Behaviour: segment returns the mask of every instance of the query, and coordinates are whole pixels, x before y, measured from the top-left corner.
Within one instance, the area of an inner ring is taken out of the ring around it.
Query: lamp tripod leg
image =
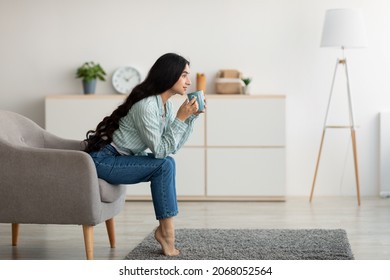
[[[351,132],[352,144],[354,160],[355,173],[356,183],[357,195],[358,205],[359,207],[361,203],[360,196],[360,186],[358,170],[358,166],[357,151],[356,138],[355,129],[353,128],[352,127]]]
[[[312,202],[312,201],[314,190],[315,185],[318,171],[319,167],[319,164],[321,156],[322,150],[325,134],[326,129],[324,127],[323,131],[320,146],[317,161],[315,171],[314,177],[311,190],[310,199],[309,201]]]
[[[354,161],[355,174],[356,182],[357,198],[358,202],[358,206],[360,206],[361,202],[360,197],[360,188],[359,173],[358,168],[357,149],[356,138],[355,129],[355,125],[353,108],[352,95],[351,93],[349,79],[347,62],[345,58],[343,62],[343,63],[345,67],[345,73],[347,81],[347,88],[349,105],[350,121],[351,131],[352,145]]]
[[[332,82],[330,90],[329,98],[325,117],[324,123],[322,136],[320,145],[319,152],[316,165],[314,177],[313,181],[310,196],[310,200],[308,201],[312,202],[313,195],[318,171],[319,167],[319,164],[321,156],[325,133],[327,127],[327,123],[329,111],[332,99],[334,85],[335,83],[335,79],[338,68],[339,62],[339,60],[337,59],[334,70]]]

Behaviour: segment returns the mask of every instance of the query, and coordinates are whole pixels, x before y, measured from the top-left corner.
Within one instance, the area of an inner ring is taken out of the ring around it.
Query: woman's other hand
[[[195,97],[190,100],[186,99],[185,100],[178,110],[177,115],[176,117],[183,122],[193,114],[197,114],[198,108],[198,102],[197,104],[196,99]]]

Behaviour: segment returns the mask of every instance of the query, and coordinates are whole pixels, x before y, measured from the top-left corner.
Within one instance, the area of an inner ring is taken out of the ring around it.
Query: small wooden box
[[[216,86],[216,93],[219,94],[242,94],[243,92],[243,86],[242,75],[240,71],[233,69],[223,69],[225,70],[221,70],[217,73]]]

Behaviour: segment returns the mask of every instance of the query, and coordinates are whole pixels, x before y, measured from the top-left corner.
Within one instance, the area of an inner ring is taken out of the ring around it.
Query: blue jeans
[[[98,177],[112,184],[134,184],[142,182],[151,182],[151,190],[156,219],[162,219],[172,217],[177,215],[178,211],[175,180],[176,172],[175,162],[172,157],[168,157],[161,159],[155,158],[151,153],[147,156],[120,155],[114,147],[109,144],[99,151],[90,152],[90,154],[96,166]]]

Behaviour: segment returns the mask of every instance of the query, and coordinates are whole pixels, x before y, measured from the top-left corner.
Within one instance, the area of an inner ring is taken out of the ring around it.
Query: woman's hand
[[[176,117],[183,122],[193,114],[197,114],[198,108],[198,102],[197,104],[196,99],[195,97],[190,100],[186,99],[185,100],[178,110],[177,115]]]
[[[202,111],[198,111],[195,113],[193,113],[197,116],[202,113],[205,113],[207,106],[207,102],[205,97],[204,99],[204,109]]]

